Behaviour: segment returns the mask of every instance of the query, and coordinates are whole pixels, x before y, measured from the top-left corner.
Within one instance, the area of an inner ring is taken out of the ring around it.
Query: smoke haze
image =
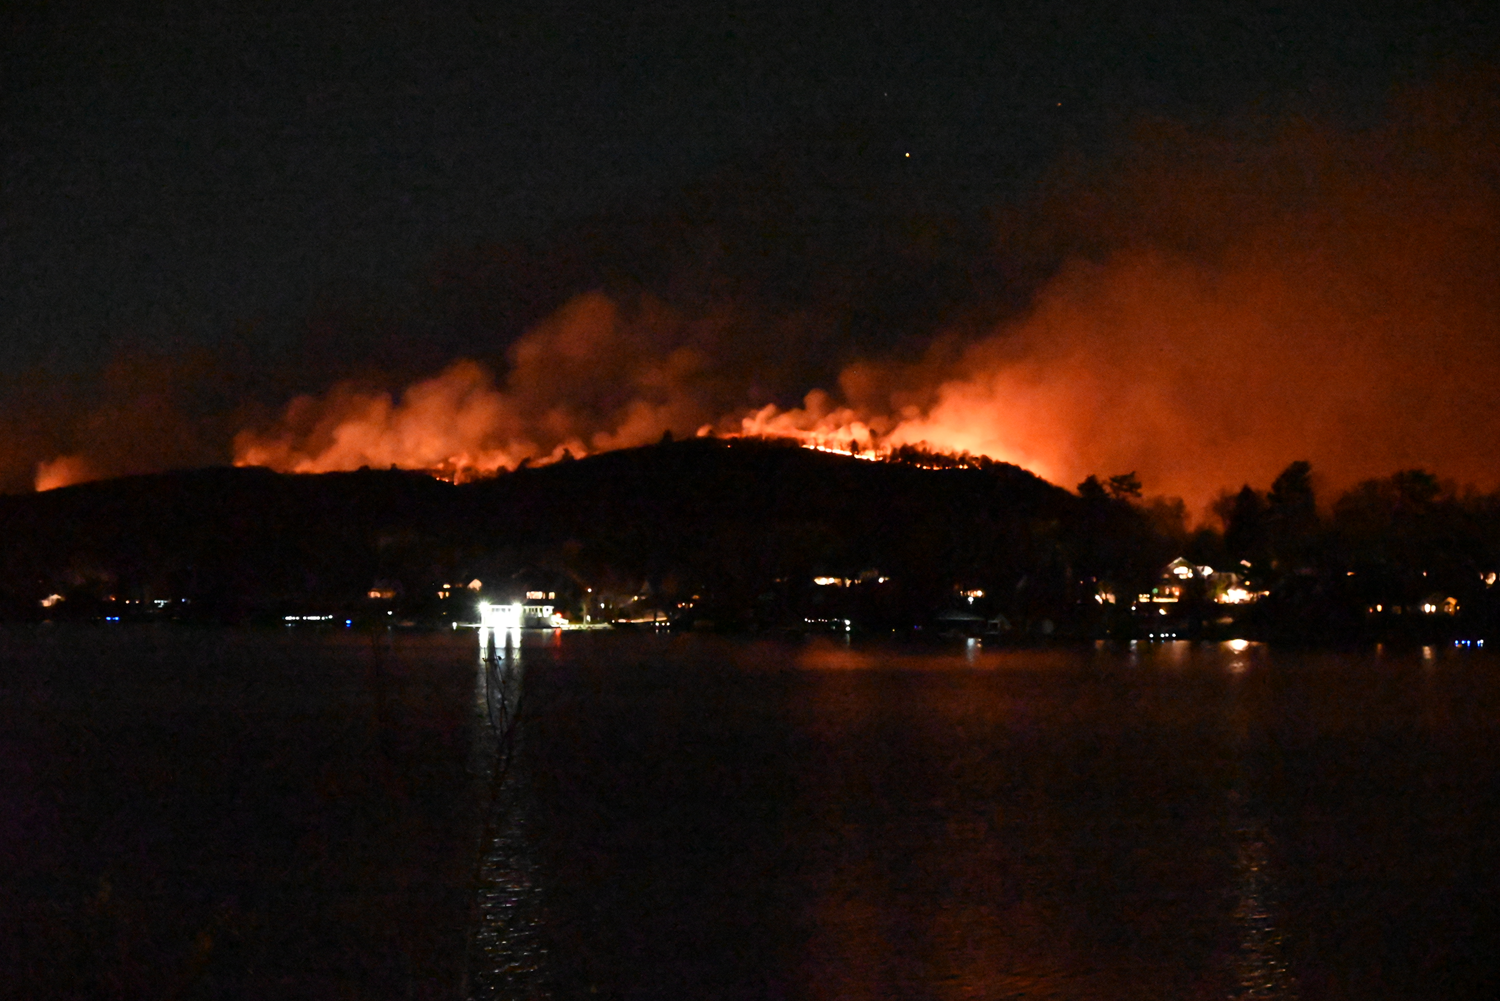
[[[916,442],[1012,461],[1068,487],[1092,473],[1138,472],[1148,492],[1180,495],[1199,510],[1222,488],[1266,483],[1291,460],[1309,458],[1329,489],[1416,465],[1487,488],[1499,486],[1494,442],[1500,439],[1500,263],[1496,86],[1490,76],[1469,76],[1408,92],[1380,128],[1356,134],[1313,123],[1246,122],[1212,131],[1164,123],[1143,127],[1106,169],[1057,171],[1028,206],[997,213],[996,271],[1013,274],[1052,261],[1024,309],[994,309],[995,288],[974,288],[971,315],[1007,315],[980,328],[939,316],[933,329],[893,333],[884,344],[926,339],[926,352],[846,351],[838,378],[809,384],[804,360],[839,324],[825,317],[761,311],[740,302],[675,301],[669,289],[584,293],[510,343],[497,367],[470,355],[396,393],[352,380],[287,403],[273,419],[247,421],[233,438],[233,461],[301,472],[394,465],[467,475],[655,441],[664,433],[785,433],[840,447],[878,448]],[[115,417],[94,415],[94,435],[37,467],[38,489],[120,468],[103,458]]]

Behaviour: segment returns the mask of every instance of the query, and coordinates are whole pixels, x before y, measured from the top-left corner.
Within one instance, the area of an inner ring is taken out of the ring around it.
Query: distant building
[[[481,627],[487,629],[518,629],[522,627],[522,606],[518,603],[499,603],[481,602],[478,606]]]
[[[528,628],[546,628],[560,626],[565,620],[555,613],[553,604],[529,600],[522,605],[522,626]]]
[[[401,586],[399,582],[390,580],[376,580],[366,592],[367,598],[372,601],[392,601],[401,596]]]
[[[478,607],[480,614],[480,625],[484,628],[510,629],[517,628],[556,628],[566,624],[566,619],[556,613],[551,603],[528,601],[503,603],[481,602]]]
[[[1217,604],[1242,604],[1251,603],[1265,596],[1265,592],[1252,589],[1238,573],[1215,571],[1212,567],[1197,565],[1180,556],[1164,568],[1155,587],[1138,595],[1136,604],[1137,610],[1154,606],[1169,605],[1190,599],[1209,600]]]

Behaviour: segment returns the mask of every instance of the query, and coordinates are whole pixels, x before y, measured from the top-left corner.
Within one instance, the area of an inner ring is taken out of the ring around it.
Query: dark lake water
[[[1186,643],[1032,651],[926,650],[645,635],[529,633],[486,670],[472,633],[429,635],[18,628],[0,637],[0,996],[95,998],[1497,998],[1500,990],[1500,664],[1487,650],[1422,648],[1331,653]]]

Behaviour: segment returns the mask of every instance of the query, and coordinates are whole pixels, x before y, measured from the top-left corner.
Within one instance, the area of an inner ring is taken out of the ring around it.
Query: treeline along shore
[[[1370,480],[1332,499],[1318,498],[1309,464],[1293,462],[1271,485],[1222,494],[1214,523],[1191,530],[1181,501],[1144,499],[1134,474],[1089,478],[1071,492],[1010,464],[907,448],[880,461],[814,450],[781,440],[700,438],[573,459],[456,485],[424,473],[386,469],[298,476],[254,468],[216,468],[131,477],[0,499],[0,615],[11,621],[157,620],[439,627],[475,620],[478,601],[545,600],[560,621],[761,633],[821,631],[917,637],[976,637],[1013,642],[1142,637],[1262,638],[1301,641],[1483,641],[1500,625],[1500,495],[1458,490],[1419,469]]]

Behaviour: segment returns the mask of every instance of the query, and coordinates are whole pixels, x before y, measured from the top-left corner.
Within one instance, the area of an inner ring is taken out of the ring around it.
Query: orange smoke
[[[474,363],[460,360],[438,376],[407,388],[398,404],[386,393],[363,393],[346,386],[336,387],[326,400],[300,396],[289,405],[279,427],[270,433],[243,432],[236,437],[235,458],[236,465],[260,465],[293,472],[318,472],[388,466],[449,471],[457,478],[513,466],[535,448],[535,444],[505,439],[500,429],[516,422],[504,396],[494,389],[491,374]]]
[[[922,442],[937,450],[979,454],[1015,463],[1068,486],[1091,474],[1138,470],[1150,488],[1204,504],[1220,489],[1246,480],[1263,483],[1294,458],[1307,457],[1334,481],[1345,485],[1379,470],[1440,463],[1448,474],[1490,481],[1484,450],[1468,456],[1451,444],[1462,423],[1495,426],[1500,394],[1477,373],[1494,371],[1476,340],[1455,359],[1438,349],[1453,314],[1398,308],[1386,296],[1379,314],[1333,300],[1328,284],[1308,281],[1309,262],[1294,255],[1276,260],[1253,253],[1227,267],[1207,267],[1148,250],[1118,253],[1103,265],[1075,265],[1049,283],[1027,317],[971,344],[935,378],[930,367],[885,370],[883,379],[845,380],[852,407],[813,393],[802,410],[759,412],[744,423],[747,431],[795,433],[818,443],[857,441],[867,449]],[[926,402],[902,404],[902,398],[918,395]],[[868,387],[862,399],[849,382]]]
[[[597,293],[581,296],[513,344],[508,352],[509,372],[499,385],[489,371],[473,361],[458,361],[438,375],[407,388],[398,401],[389,394],[340,385],[323,398],[301,397],[293,401],[273,428],[242,431],[235,439],[235,464],[268,466],[282,471],[315,472],[389,466],[440,471],[460,479],[512,468],[527,459],[542,461],[641,444],[659,439],[665,430],[696,427],[716,411],[705,399],[714,382],[701,353],[689,344],[662,349],[659,336],[677,320],[649,304],[639,316],[626,318],[612,300]]]
[[[1248,481],[1265,485],[1291,460],[1309,458],[1328,489],[1342,489],[1363,478],[1417,466],[1486,488],[1500,487],[1500,362],[1494,332],[1500,319],[1500,200],[1493,183],[1500,119],[1493,97],[1433,110],[1430,95],[1417,95],[1398,124],[1374,136],[1348,137],[1300,126],[1258,143],[1225,143],[1171,132],[1150,137],[1133,166],[1103,192],[1075,193],[1072,223],[1117,246],[1093,260],[1077,256],[1043,287],[1027,313],[954,351],[941,341],[919,365],[854,365],[841,378],[842,401],[815,392],[799,410],[760,410],[743,423],[747,431],[792,433],[816,443],[856,441],[873,448],[921,442],[942,451],[966,451],[1016,463],[1067,486],[1093,473],[1138,472],[1150,491],[1179,495],[1201,509],[1220,489]]]
[[[89,481],[96,478],[96,473],[84,457],[75,455],[65,455],[38,464],[35,476],[35,491],[40,492],[55,489]]]
[[[1201,509],[1219,490],[1246,482],[1265,485],[1291,460],[1309,459],[1331,489],[1415,465],[1488,488],[1499,486],[1494,441],[1500,441],[1500,363],[1493,335],[1500,312],[1500,199],[1491,180],[1500,160],[1493,86],[1419,92],[1397,108],[1394,125],[1355,137],[1303,124],[1261,137],[1207,137],[1164,128],[1141,139],[1104,184],[1062,186],[1040,201],[1038,226],[1066,261],[1020,315],[976,336],[947,335],[917,363],[867,359],[844,368],[834,392],[815,389],[801,407],[751,406],[750,386],[777,376],[737,338],[703,330],[650,302],[629,313],[601,294],[582,296],[511,346],[503,379],[462,360],[396,398],[343,385],[321,399],[298,398],[274,426],[236,437],[235,462],[304,472],[390,465],[477,474],[571,453],[576,455],[655,441],[664,431],[791,435],[812,446],[872,454],[910,443],[1013,462],[1069,487],[1089,475],[1136,471],[1150,492],[1180,495]]]

